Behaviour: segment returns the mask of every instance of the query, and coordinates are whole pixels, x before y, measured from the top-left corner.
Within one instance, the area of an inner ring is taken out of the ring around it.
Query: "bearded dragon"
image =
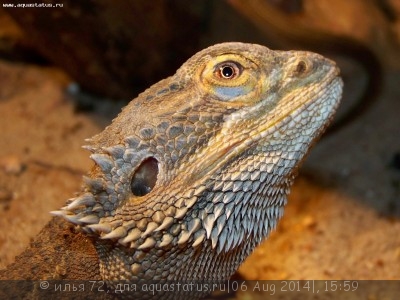
[[[75,262],[73,276],[66,268],[60,276],[60,259],[49,262],[44,272],[39,265],[32,271],[30,279],[49,278],[57,273],[58,278],[79,279],[102,278],[110,288],[116,288],[119,281],[142,282],[149,280],[227,280],[259,243],[265,239],[281,217],[288,193],[297,169],[311,146],[322,133],[332,118],[340,101],[342,90],[342,81],[335,63],[315,53],[296,51],[274,51],[260,45],[240,43],[225,43],[212,46],[196,54],[180,67],[174,75],[157,83],[131,101],[104,131],[88,140],[87,147],[95,164],[85,180],[81,193],[67,202],[66,206],[52,213],[57,216],[40,235],[58,235],[64,231],[65,244],[48,252],[49,256],[67,256],[56,252],[62,247],[64,252],[70,251],[67,260]],[[15,279],[25,275],[17,270],[22,267],[18,262],[0,274],[4,279],[9,273]],[[156,297],[179,299],[188,295],[167,293]],[[78,242],[90,254],[84,256],[76,246]],[[42,243],[32,245],[30,251],[36,254]],[[204,296],[202,292],[190,294],[193,299]],[[71,226],[61,221],[59,217],[65,218]],[[76,260],[85,257],[81,266]],[[153,295],[134,295],[138,297],[150,297]]]

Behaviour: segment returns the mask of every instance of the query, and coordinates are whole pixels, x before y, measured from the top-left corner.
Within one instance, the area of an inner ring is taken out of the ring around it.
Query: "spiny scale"
[[[94,160],[97,165],[101,168],[103,172],[108,173],[110,172],[114,165],[113,160],[110,159],[107,155],[101,154],[93,154],[89,157],[93,160]]]

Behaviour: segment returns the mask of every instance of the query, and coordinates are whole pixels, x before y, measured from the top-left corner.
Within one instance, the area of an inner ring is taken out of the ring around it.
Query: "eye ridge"
[[[215,71],[216,76],[221,79],[226,79],[228,80],[233,79],[241,75],[243,68],[239,63],[231,61],[227,61],[221,63],[216,66]]]

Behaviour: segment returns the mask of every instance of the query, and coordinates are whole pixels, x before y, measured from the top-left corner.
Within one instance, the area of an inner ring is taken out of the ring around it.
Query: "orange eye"
[[[240,64],[233,62],[225,62],[218,65],[215,72],[218,77],[224,79],[231,79],[235,78],[241,74],[242,67]]]

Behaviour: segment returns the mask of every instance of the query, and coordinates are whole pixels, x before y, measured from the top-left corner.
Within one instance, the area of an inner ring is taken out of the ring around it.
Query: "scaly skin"
[[[338,70],[333,62],[313,53],[294,51],[287,52],[273,51],[259,45],[236,43],[224,43],[207,48],[190,58],[173,76],[159,82],[134,99],[104,131],[90,140],[89,149],[96,164],[87,178],[81,194],[68,202],[64,208],[54,213],[77,225],[93,242],[99,258],[101,276],[112,288],[118,280],[224,280],[229,278],[252,251],[270,233],[283,213],[283,208],[296,169],[314,141],[323,131],[332,117],[340,100],[342,85]],[[157,297],[178,299],[189,295],[166,293]],[[202,297],[201,293],[192,293],[191,298]],[[150,295],[136,295],[145,299]]]

